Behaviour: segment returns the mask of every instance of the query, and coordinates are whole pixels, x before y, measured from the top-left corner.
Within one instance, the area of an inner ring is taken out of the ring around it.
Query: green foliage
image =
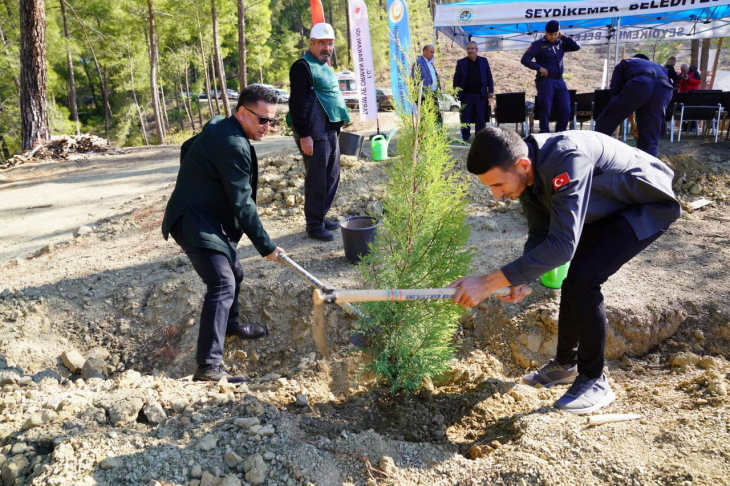
[[[437,123],[436,110],[432,98],[427,97],[415,114],[406,114],[398,107],[399,129],[397,154],[387,171],[388,181],[383,202],[385,214],[371,252],[359,265],[365,288],[441,288],[467,274],[473,251],[466,248],[469,233],[465,205],[468,183],[461,172],[453,170],[455,164],[448,149],[449,140],[444,127]],[[402,390],[409,392],[419,389],[425,380],[437,377],[447,371],[453,358],[455,345],[453,339],[459,317],[464,311],[450,301],[434,301],[366,303],[362,306],[371,319],[362,323],[360,331],[371,335],[373,360],[369,366],[393,391]],[[410,99],[419,99],[418,87],[409,82]]]
[[[679,41],[659,41],[643,43],[637,52],[644,54],[655,62],[664,65],[668,58],[672,56],[677,56],[682,50],[683,42]]]

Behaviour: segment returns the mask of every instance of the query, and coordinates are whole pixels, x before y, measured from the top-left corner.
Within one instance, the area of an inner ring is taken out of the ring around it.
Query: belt
[[[658,81],[664,81],[669,82],[669,78],[662,76],[657,76],[656,74],[652,73],[637,73],[628,77],[627,81],[628,81],[637,77],[645,76],[648,77],[652,78]]]

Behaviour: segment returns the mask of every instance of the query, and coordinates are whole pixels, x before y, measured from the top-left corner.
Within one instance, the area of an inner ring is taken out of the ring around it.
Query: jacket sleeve
[[[623,74],[623,69],[625,64],[623,61],[616,65],[613,71],[610,83],[610,88],[612,96],[616,96],[623,88],[625,82]]]
[[[453,78],[453,87],[454,89],[463,88],[462,84],[460,72],[460,67],[459,62],[461,61],[457,61]],[[460,97],[460,92],[459,95]]]
[[[528,229],[528,237],[524,246],[523,254],[525,254],[540,244],[546,239],[549,232],[550,220],[550,215],[546,208],[538,204],[530,194],[529,188],[521,195],[519,199],[522,205],[524,215],[527,221]]]
[[[302,138],[311,136],[310,123],[310,118],[312,107],[312,99],[311,95],[312,85],[312,80],[309,68],[305,61],[301,60],[294,63],[290,70],[290,83],[291,89],[290,93],[289,106],[293,129]]]
[[[572,37],[565,35],[564,34],[561,38],[563,41],[563,47],[565,52],[572,52],[580,50],[580,46],[576,41],[572,39]]]
[[[261,255],[266,256],[273,252],[276,246],[262,226],[253,197],[251,185],[251,173],[252,167],[250,151],[245,147],[231,147],[228,153],[217,159],[218,170],[220,174],[222,184],[228,200],[241,228]]]
[[[494,93],[494,85],[493,78],[489,63],[487,59],[485,58],[486,65],[487,85],[487,92],[490,93]]]
[[[701,77],[699,77],[698,71],[694,71],[688,78],[686,81],[689,86],[699,86],[701,82]]]
[[[521,64],[527,67],[532,70],[539,71],[542,66],[532,60],[535,58],[536,51],[535,53],[536,48],[535,43],[532,43],[525,53],[523,55],[521,59]]]
[[[200,135],[201,132],[195,135],[187,140],[181,145],[180,161],[181,165],[183,161],[190,148]],[[202,129],[205,129],[205,125],[204,128]],[[207,122],[206,125],[207,127]]]
[[[512,286],[529,283],[541,275],[571,260],[575,252],[583,227],[588,206],[590,190],[592,181],[593,163],[583,154],[575,149],[556,155],[561,158],[557,161],[547,160],[543,165],[551,168],[547,174],[546,183],[551,184],[552,198],[552,206],[548,233],[543,242],[528,251],[521,257],[503,267],[502,271]],[[554,190],[554,180],[568,176],[570,182]]]

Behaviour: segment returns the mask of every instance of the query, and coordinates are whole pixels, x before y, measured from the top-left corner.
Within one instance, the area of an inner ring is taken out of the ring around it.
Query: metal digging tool
[[[316,289],[327,292],[333,292],[334,288],[322,282],[283,253],[279,253],[279,260],[302,279],[308,282]],[[312,333],[315,344],[322,355],[329,358],[328,349],[326,343],[326,334],[324,326],[324,317],[320,320],[314,319],[312,329]],[[336,302],[340,307],[350,314],[361,319],[365,320],[369,317],[355,306],[347,302]],[[362,348],[366,347],[367,338],[361,334],[355,334],[350,338],[350,342],[357,347]]]
[[[313,312],[313,334],[319,350],[327,359],[329,355],[326,342],[324,319],[324,303],[335,303],[339,305],[356,302],[395,301],[431,300],[444,299],[452,299],[458,288],[422,289],[394,289],[372,290],[344,290],[322,289],[317,288],[313,292],[314,307]],[[504,287],[490,294],[496,296],[508,296],[511,292],[510,287]],[[531,292],[529,286],[525,291],[528,296]],[[322,342],[322,347],[317,341]]]

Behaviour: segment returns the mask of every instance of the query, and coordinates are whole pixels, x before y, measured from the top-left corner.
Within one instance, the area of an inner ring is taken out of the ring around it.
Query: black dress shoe
[[[308,237],[316,240],[325,241],[329,242],[334,240],[334,234],[323,226],[316,228],[308,228],[307,233]]]
[[[222,364],[212,365],[197,369],[193,375],[192,381],[202,381],[217,382],[226,377],[227,383],[243,383],[247,381],[246,377],[238,376],[234,376],[227,373],[224,369]]]
[[[259,324],[251,323],[237,323],[229,326],[226,331],[226,336],[237,336],[241,339],[257,339],[268,335],[268,330]]]
[[[324,228],[329,231],[334,231],[340,228],[340,223],[336,221],[329,220],[325,220],[324,223]]]

